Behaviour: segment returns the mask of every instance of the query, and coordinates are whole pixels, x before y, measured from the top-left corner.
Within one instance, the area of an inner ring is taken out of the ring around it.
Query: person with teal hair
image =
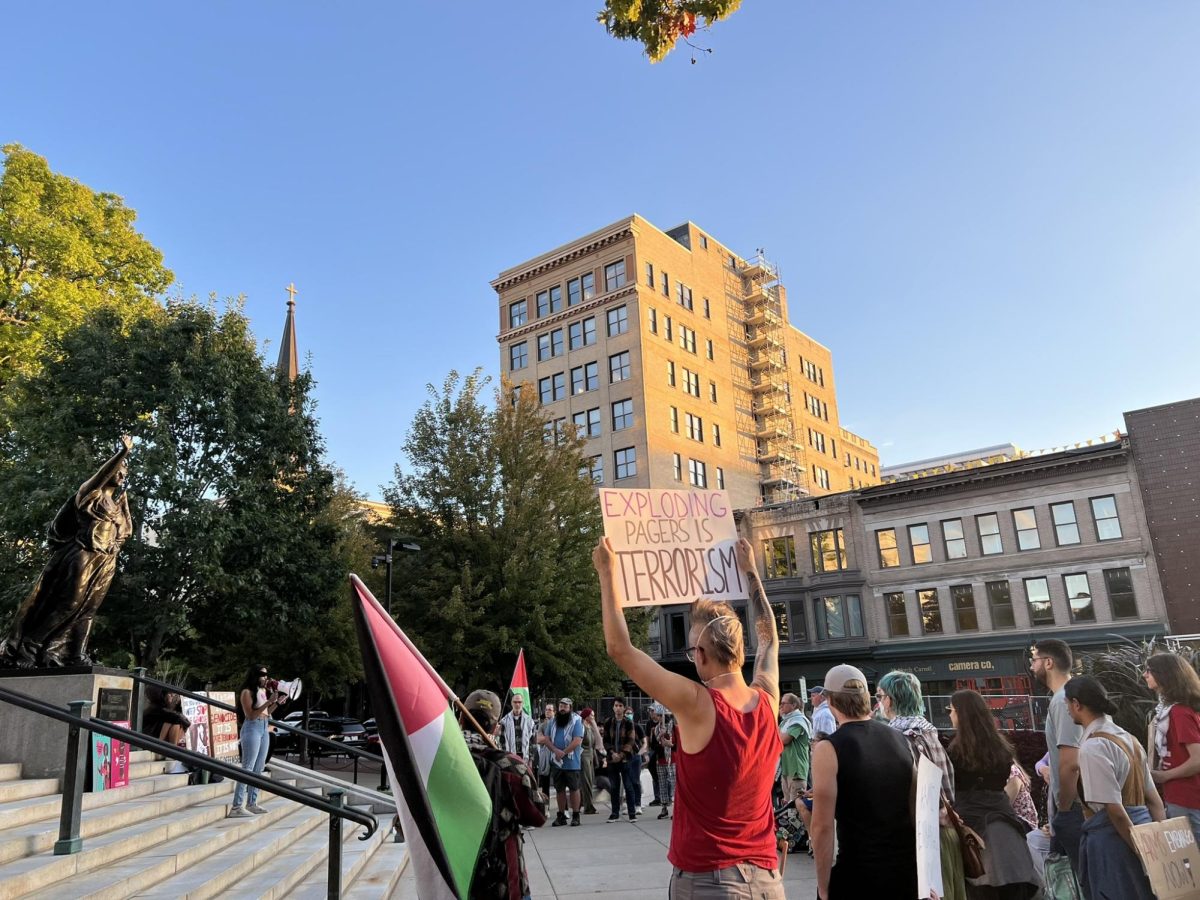
[[[924,704],[920,682],[911,672],[895,670],[884,675],[877,684],[876,697],[879,712],[891,727],[903,733],[914,751],[928,758],[942,770],[943,803],[952,804],[954,799],[954,767],[940,741],[937,729],[924,715]],[[966,900],[966,888],[958,836],[944,809],[940,813],[940,834],[943,889],[941,896],[944,900]]]

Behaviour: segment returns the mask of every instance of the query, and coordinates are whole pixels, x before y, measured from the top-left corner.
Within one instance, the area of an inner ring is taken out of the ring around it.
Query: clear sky
[[[634,44],[613,41],[593,19],[600,2],[331,3],[257,2],[24,4],[5,13],[6,96],[0,112],[0,142],[17,141],[47,157],[54,169],[125,197],[187,294],[245,295],[258,336],[279,341],[289,281],[297,283],[300,354],[310,354],[330,455],[369,496],[391,478],[412,413],[450,369],[498,371],[496,299],[488,283],[501,270],[635,211],[665,229],[689,218],[744,255],[761,246],[782,268],[794,323],[833,350],[843,425],[875,441],[886,465],[1007,441],[1036,450],[1120,428],[1122,411],[1200,395],[1200,51],[1200,3],[837,3],[755,0],[696,41],[716,49],[691,66],[686,46],[652,67]]]

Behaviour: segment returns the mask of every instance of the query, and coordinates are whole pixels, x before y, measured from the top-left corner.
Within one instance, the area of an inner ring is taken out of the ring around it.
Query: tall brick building
[[[745,260],[691,222],[664,232],[636,214],[511,268],[491,282],[497,294],[502,373],[516,386],[527,385],[537,392],[554,429],[574,423],[587,439],[594,481],[618,487],[706,487],[727,489],[735,506],[748,507],[879,484],[878,453],[869,441],[841,427],[830,351],[790,324],[786,291],[775,268],[762,258]]]
[[[1200,511],[1200,397],[1188,400],[1124,413],[1134,462],[1137,469],[1149,532],[1160,577],[1168,619],[1173,633],[1194,635],[1200,632]]]

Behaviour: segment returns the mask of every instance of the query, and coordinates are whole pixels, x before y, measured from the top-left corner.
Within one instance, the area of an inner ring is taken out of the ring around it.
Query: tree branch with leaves
[[[700,28],[709,28],[714,23],[726,18],[739,8],[742,0],[606,0],[604,9],[598,14],[598,20],[616,39],[640,41],[651,62],[662,61],[681,38],[693,46],[688,39]]]

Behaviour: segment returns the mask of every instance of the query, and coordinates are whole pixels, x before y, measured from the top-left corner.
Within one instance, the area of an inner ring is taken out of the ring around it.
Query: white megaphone
[[[302,687],[302,680],[298,678],[290,681],[275,680],[268,683],[271,690],[285,694],[289,699],[294,701],[301,695]]]

